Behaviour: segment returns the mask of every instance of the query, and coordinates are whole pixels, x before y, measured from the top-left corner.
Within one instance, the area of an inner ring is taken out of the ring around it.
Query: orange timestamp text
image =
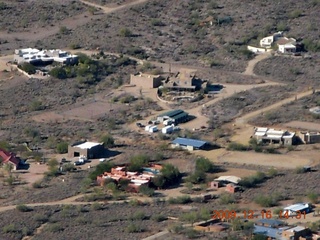
[[[212,219],[228,220],[233,219],[270,219],[276,217],[280,219],[286,219],[290,218],[301,219],[305,219],[306,217],[306,212],[304,211],[298,211],[293,215],[291,214],[287,211],[280,211],[279,213],[275,214],[274,214],[269,210],[256,211],[250,210],[245,210],[241,212],[237,212],[233,210],[229,211],[230,210],[214,210],[213,212]]]

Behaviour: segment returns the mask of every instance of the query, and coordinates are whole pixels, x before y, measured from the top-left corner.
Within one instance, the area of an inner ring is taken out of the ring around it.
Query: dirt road
[[[271,105],[253,112],[251,112],[235,120],[235,124],[239,125],[240,124],[245,124],[249,121],[248,120],[253,118],[268,111],[278,108],[284,105],[296,100],[307,96],[312,94],[313,92],[313,90],[309,90],[309,91],[298,93],[296,96],[288,98]],[[318,89],[317,91],[319,91]]]
[[[126,3],[122,5],[117,7],[112,7],[114,8],[104,6],[94,3],[82,0],[79,1],[82,2],[84,4],[100,9],[106,14],[113,12],[115,12],[125,8],[133,6],[139,4],[147,2],[149,0],[139,0],[132,2]]]
[[[256,64],[261,61],[272,56],[271,53],[268,52],[263,54],[257,55],[256,54],[255,58],[249,61],[247,66],[245,72],[242,73],[246,75],[256,76],[253,71]]]

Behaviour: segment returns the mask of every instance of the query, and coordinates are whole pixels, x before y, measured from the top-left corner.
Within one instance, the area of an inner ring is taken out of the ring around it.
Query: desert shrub
[[[296,167],[294,171],[296,174],[300,174],[305,173],[305,168],[300,166]]]
[[[27,212],[32,211],[32,208],[29,207],[23,204],[20,204],[16,206],[16,209],[21,212]]]
[[[60,223],[52,223],[47,225],[46,225],[45,229],[46,231],[54,233],[59,232],[63,230],[63,228]]]
[[[81,48],[81,46],[79,44],[73,43],[69,45],[70,48],[74,50],[77,49]]]
[[[270,177],[274,177],[278,175],[278,173],[277,169],[276,169],[273,167],[269,169],[267,173],[267,176]]]
[[[35,221],[39,222],[44,223],[48,221],[48,217],[46,215],[36,214],[34,217]]]
[[[247,177],[242,178],[240,182],[239,181],[239,185],[247,188],[251,188],[256,186],[258,184],[262,183],[266,178],[266,174],[262,172],[257,172],[255,175]]]
[[[163,215],[159,214],[155,214],[157,215],[154,215],[150,218],[154,221],[157,222],[161,222],[167,220],[167,217]]]
[[[38,111],[43,109],[42,102],[39,100],[33,100],[30,104],[29,106],[29,110],[32,111]]]
[[[131,222],[126,228],[126,232],[131,233],[143,232],[144,230],[144,228],[139,224]]]
[[[108,134],[105,135],[101,137],[101,142],[103,142],[104,146],[107,148],[113,147],[114,145],[114,137],[113,139],[112,135]]]
[[[151,19],[151,25],[154,26],[165,26],[165,22],[164,24],[160,19],[154,18],[155,19]]]
[[[11,147],[11,144],[10,146],[9,142],[3,140],[1,141],[0,142],[0,148],[7,151],[10,151]]]
[[[138,211],[133,214],[130,218],[130,219],[134,221],[135,220],[144,220],[148,218],[145,213],[141,211]]]
[[[284,208],[278,207],[273,210],[273,214],[279,216],[279,213],[284,210],[282,209]]]
[[[230,204],[231,204],[236,202],[235,198],[232,194],[226,193],[224,193],[220,195],[219,200],[220,204],[225,204],[223,205]]]
[[[204,172],[214,172],[216,169],[214,165],[209,159],[202,157],[196,159],[196,167],[195,165],[196,170]]]
[[[102,210],[103,208],[103,206],[99,203],[96,202],[91,205],[91,209],[97,211],[98,210]]]
[[[142,168],[149,162],[150,158],[149,156],[142,154],[138,154],[140,155],[136,155],[132,157],[131,157],[129,166],[128,167],[128,171],[136,172],[137,171],[142,171]]]
[[[260,194],[262,195],[259,195],[254,199],[255,203],[259,204],[262,207],[272,207],[277,205],[277,198],[276,200],[273,196],[269,195],[268,196],[264,195]]]
[[[165,164],[162,166],[161,173],[161,174],[153,178],[152,181],[154,185],[160,188],[166,187],[171,185],[176,184],[180,182],[182,176],[178,168],[171,164]]]
[[[59,33],[64,35],[68,33],[69,31],[69,29],[65,26],[61,26],[59,30]]]
[[[131,37],[132,35],[132,33],[130,29],[126,28],[122,28],[121,30],[120,28],[119,35],[122,37]]]
[[[66,142],[61,142],[57,144],[56,149],[59,154],[63,154],[68,152],[68,143]]]
[[[43,181],[39,180],[37,181],[33,183],[32,182],[32,187],[35,188],[42,188],[43,187],[42,182]]]
[[[169,227],[169,231],[173,233],[180,234],[185,230],[183,229],[185,229],[183,225],[179,223],[175,224],[174,224]]]
[[[192,228],[187,228],[183,231],[184,235],[188,238],[186,239],[194,239],[199,237],[200,235],[200,233],[196,230]]]
[[[105,163],[101,163],[96,166],[95,170],[89,173],[89,178],[92,180],[96,180],[97,176],[104,173],[105,172],[110,172],[112,167],[113,167],[113,164],[110,162],[103,162]]]
[[[192,202],[191,198],[189,197],[191,196],[185,195],[183,196],[179,196],[175,198],[171,197],[169,198],[168,202],[171,204],[186,204]]]
[[[67,74],[66,70],[62,67],[57,67],[53,68],[53,69],[49,71],[49,75],[55,78],[61,79],[65,79],[67,78]]]
[[[10,225],[6,225],[2,228],[2,232],[5,233],[13,233],[18,231],[18,228],[13,224],[8,224]]]
[[[302,11],[299,9],[295,9],[297,10],[294,10],[288,14],[288,17],[292,19],[297,18],[301,16],[302,16]]]
[[[319,52],[320,50],[320,41],[313,41],[310,39],[304,39],[302,42],[304,47],[307,51],[314,52]]]
[[[246,151],[248,150],[248,146],[242,144],[240,143],[232,142],[227,146],[227,150],[236,151]]]
[[[154,189],[149,187],[145,185],[143,185],[139,187],[139,192],[143,194],[144,195],[148,196],[149,197],[153,196],[155,191],[154,190]]]
[[[36,72],[36,67],[33,65],[27,62],[22,63],[21,65],[17,66],[24,71],[29,74],[35,74]]]
[[[319,195],[315,192],[311,192],[307,194],[308,199],[314,204],[317,204],[318,202]]]
[[[206,178],[206,176],[205,172],[201,171],[196,171],[190,175],[189,176],[186,180],[190,182],[190,183],[197,184],[204,182],[205,182]]]

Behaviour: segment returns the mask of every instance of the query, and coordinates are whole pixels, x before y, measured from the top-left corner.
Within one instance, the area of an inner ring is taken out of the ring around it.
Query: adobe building
[[[146,89],[156,88],[160,86],[162,82],[162,77],[159,75],[155,75],[140,73],[136,74],[131,74],[130,77],[130,84],[133,85]]]
[[[100,143],[83,141],[82,142],[78,142],[68,146],[68,157],[77,157],[84,156],[88,159],[97,158],[101,157],[105,149],[103,145],[103,143]]]

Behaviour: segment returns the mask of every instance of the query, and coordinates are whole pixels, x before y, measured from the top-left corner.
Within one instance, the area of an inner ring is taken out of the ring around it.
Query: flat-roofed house
[[[88,159],[91,158],[99,158],[103,153],[105,149],[103,143],[92,142],[86,141],[81,141],[83,142],[78,142],[68,146],[68,157],[77,157],[84,156]]]
[[[146,89],[156,88],[160,86],[163,78],[159,75],[155,75],[142,73],[137,73],[139,74],[131,74],[130,77],[130,84],[133,85]]]
[[[296,137],[294,132],[285,131],[266,128],[261,128],[259,127],[254,129],[254,136],[257,140],[259,142],[271,143],[276,144],[282,144],[288,146],[292,145],[295,143]]]

